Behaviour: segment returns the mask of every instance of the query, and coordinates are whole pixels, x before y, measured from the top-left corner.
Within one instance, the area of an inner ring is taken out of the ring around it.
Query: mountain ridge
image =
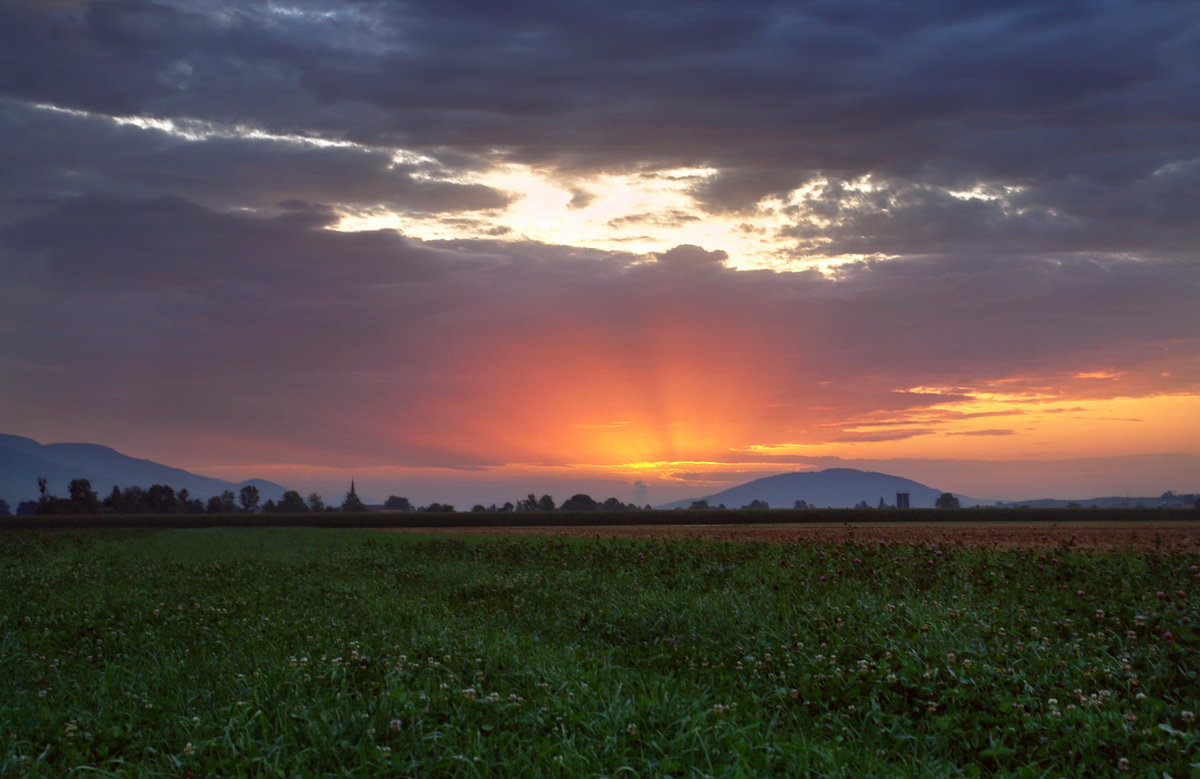
[[[177,490],[186,488],[192,497],[204,499],[231,489],[236,493],[244,486],[251,485],[258,487],[262,500],[278,500],[286,488],[267,480],[251,479],[236,483],[199,474],[143,458],[134,458],[102,444],[74,442],[43,444],[29,438],[0,433],[0,498],[5,499],[14,511],[20,502],[37,499],[37,478],[46,477],[50,493],[63,497],[71,480],[81,478],[91,481],[93,489],[104,498],[114,485],[124,488],[132,486],[148,487],[154,484],[166,484]]]

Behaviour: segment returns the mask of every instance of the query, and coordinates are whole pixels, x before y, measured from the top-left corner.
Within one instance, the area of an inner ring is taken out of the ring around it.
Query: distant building
[[[906,509],[910,507],[910,495],[906,492],[898,492],[896,495],[896,507],[902,509]]]

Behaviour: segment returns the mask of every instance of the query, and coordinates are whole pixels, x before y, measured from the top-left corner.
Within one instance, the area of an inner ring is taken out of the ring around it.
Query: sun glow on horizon
[[[243,479],[247,473],[285,483],[334,483],[353,479],[386,487],[393,494],[413,494],[423,501],[438,499],[443,486],[468,482],[480,484],[478,494],[502,496],[517,489],[551,493],[560,499],[580,490],[628,500],[633,484],[649,485],[655,504],[715,492],[735,484],[778,473],[819,469],[857,461],[906,463],[888,471],[913,478],[940,462],[1047,463],[1127,455],[1195,452],[1196,425],[1180,421],[1200,419],[1200,395],[1187,394],[1097,399],[1063,397],[1050,401],[1000,393],[833,423],[812,429],[812,441],[771,440],[770,431],[778,426],[749,412],[736,417],[737,424],[713,425],[708,413],[722,414],[701,402],[672,402],[667,418],[629,412],[604,418],[595,408],[611,400],[619,407],[631,399],[622,395],[623,377],[612,376],[567,404],[534,403],[514,409],[502,424],[485,411],[480,419],[464,421],[475,435],[476,452],[461,452],[466,461],[486,454],[492,462],[469,467],[388,463],[385,458],[338,466],[295,462],[265,462],[203,469],[213,475]],[[972,495],[1006,497],[1002,490],[975,487]],[[899,429],[895,439],[868,440],[876,433],[886,436]],[[595,377],[586,375],[572,390],[588,385]],[[553,412],[540,417],[535,407]]]

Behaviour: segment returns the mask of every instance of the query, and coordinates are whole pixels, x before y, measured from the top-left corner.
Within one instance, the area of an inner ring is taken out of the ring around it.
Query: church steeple
[[[354,480],[352,479],[351,483],[350,492],[350,496],[352,496],[357,497],[356,492]]]

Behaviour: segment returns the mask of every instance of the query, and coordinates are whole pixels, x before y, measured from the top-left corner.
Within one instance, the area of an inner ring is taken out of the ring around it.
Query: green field
[[[5,531],[0,549],[0,776],[306,776],[387,774],[401,776],[746,776],[814,774],[836,776],[1200,776],[1200,598],[1200,555],[915,547],[896,544],[740,544],[715,542],[432,538],[359,530],[241,528],[155,531]]]

